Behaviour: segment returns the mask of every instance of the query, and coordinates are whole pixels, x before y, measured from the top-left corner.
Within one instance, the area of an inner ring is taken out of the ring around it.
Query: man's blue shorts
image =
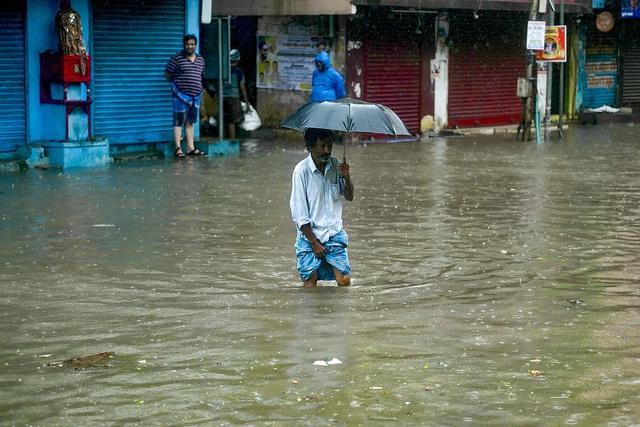
[[[348,241],[348,235],[343,229],[339,233],[331,237],[328,241],[323,244],[326,250],[326,256],[321,259],[317,258],[313,251],[311,243],[306,239],[302,233],[298,233],[295,245],[297,260],[297,268],[302,280],[308,280],[313,273],[317,271],[318,280],[335,280],[334,268],[345,275],[350,275],[351,269],[349,263],[347,251]]]
[[[187,122],[191,124],[196,123],[198,117],[199,109],[194,103],[190,105],[184,102],[180,99],[175,96],[172,97],[173,105],[173,125],[179,127],[184,126]]]

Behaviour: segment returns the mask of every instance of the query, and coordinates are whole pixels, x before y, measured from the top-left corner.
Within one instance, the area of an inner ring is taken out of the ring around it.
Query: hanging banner
[[[302,35],[257,35],[258,50],[257,57],[257,88],[263,88],[310,91],[312,74],[315,69],[314,57],[322,48],[330,54],[333,44],[333,37]]]
[[[620,5],[621,7],[621,18],[633,18],[640,19],[640,3],[636,0],[622,0]]]
[[[566,35],[566,26],[562,25],[563,26],[548,26],[545,28],[544,39],[544,49],[536,52],[536,59],[539,61],[554,62],[567,62]]]

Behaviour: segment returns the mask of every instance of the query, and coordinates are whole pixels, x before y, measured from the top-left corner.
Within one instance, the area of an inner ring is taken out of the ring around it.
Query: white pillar
[[[436,52],[435,57],[431,62],[431,82],[434,93],[434,130],[438,132],[447,126],[448,118],[448,69],[449,49],[447,45],[449,34],[449,23],[447,14],[441,14],[437,16],[435,29],[436,33]]]

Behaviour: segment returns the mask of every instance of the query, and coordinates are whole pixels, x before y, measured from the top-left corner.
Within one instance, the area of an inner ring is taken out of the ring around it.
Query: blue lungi
[[[326,250],[326,256],[321,259],[317,258],[313,251],[311,243],[306,239],[302,233],[298,233],[295,245],[297,260],[297,268],[302,280],[308,280],[313,273],[317,271],[318,280],[335,280],[334,267],[344,275],[350,275],[351,269],[349,263],[347,251],[348,241],[348,235],[343,229],[339,233],[331,237],[328,241],[322,244]]]

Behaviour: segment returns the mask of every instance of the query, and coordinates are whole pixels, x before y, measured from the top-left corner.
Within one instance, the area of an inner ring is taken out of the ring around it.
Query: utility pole
[[[518,133],[520,136],[522,141],[531,141],[531,127],[534,111],[534,96],[537,96],[537,91],[535,81],[536,77],[535,60],[535,53],[532,51],[527,51],[527,65],[525,74],[525,78],[528,86],[528,96],[523,101],[523,119],[518,129]],[[529,20],[533,21],[537,20],[539,0],[531,0],[529,15]]]
[[[546,65],[547,78],[546,81],[546,92],[544,126],[544,134],[545,140],[548,139],[550,131],[551,113],[552,96],[553,76],[553,63],[547,60]],[[555,22],[555,11],[553,7],[549,7],[547,10],[547,16],[546,22],[548,26],[553,26]],[[549,1],[547,0],[541,0],[544,1]]]
[[[558,134],[560,139],[564,139],[563,132],[563,126],[564,104],[564,61],[560,65],[559,93],[559,105],[558,128]],[[564,0],[560,0],[560,25],[564,25],[565,21]],[[567,53],[569,47],[567,44]]]

